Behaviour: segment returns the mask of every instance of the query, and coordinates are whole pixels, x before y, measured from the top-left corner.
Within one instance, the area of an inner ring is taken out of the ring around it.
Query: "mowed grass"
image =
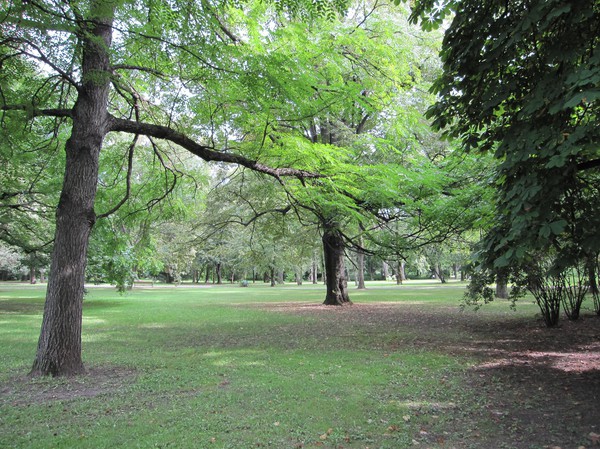
[[[465,373],[474,362],[467,353],[452,349],[471,337],[459,324],[465,315],[475,320],[518,319],[535,314],[533,305],[522,305],[516,313],[509,311],[506,303],[493,304],[479,312],[457,312],[464,286],[414,282],[398,287],[388,283],[370,284],[368,291],[350,291],[355,306],[341,308],[320,306],[325,294],[323,285],[267,287],[263,285],[140,289],[123,296],[108,288],[90,288],[84,302],[83,357],[90,374],[71,379],[25,378],[34,356],[43,309],[44,289],[39,287],[0,285],[0,448],[317,448],[352,448],[469,447],[469,434],[494,425],[475,415],[483,400],[465,384]],[[459,321],[454,331],[447,333],[453,320]],[[478,447],[475,436],[471,447]]]

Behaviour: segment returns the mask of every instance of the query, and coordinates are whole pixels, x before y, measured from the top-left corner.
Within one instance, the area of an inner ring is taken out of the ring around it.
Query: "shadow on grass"
[[[20,314],[27,315],[42,314],[44,305],[43,301],[37,300],[25,300],[12,299],[8,300],[0,300],[0,314],[4,313],[11,314]]]

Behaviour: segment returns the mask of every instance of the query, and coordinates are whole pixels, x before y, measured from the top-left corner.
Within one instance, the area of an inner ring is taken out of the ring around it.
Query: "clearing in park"
[[[0,375],[0,448],[129,448],[133,447],[222,448],[536,448],[593,448],[600,441],[600,319],[584,311],[583,318],[575,322],[564,320],[559,328],[546,328],[536,315],[538,307],[525,300],[512,312],[505,301],[495,302],[476,312],[459,307],[464,285],[456,282],[445,285],[414,281],[398,287],[382,282],[367,284],[368,290],[353,293],[354,306],[322,307],[323,286],[239,287],[184,288],[142,288],[122,296],[107,288],[90,288],[84,303],[83,354],[88,374],[71,378],[27,378],[40,327],[44,293],[42,287],[7,284],[0,285],[1,356]]]

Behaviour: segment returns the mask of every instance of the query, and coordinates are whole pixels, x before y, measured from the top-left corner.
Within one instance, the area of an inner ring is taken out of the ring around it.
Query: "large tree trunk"
[[[337,228],[326,226],[322,237],[324,252],[325,267],[327,291],[324,305],[338,305],[351,304],[348,292],[345,266],[344,241],[340,232]]]
[[[92,36],[82,33],[83,47],[82,83],[73,111],[72,133],[66,144],[66,165],[62,191],[56,214],[56,228],[50,275],[47,289],[42,326],[35,360],[31,371],[31,375],[74,375],[84,372],[81,354],[82,309],[84,288],[84,281],[89,235],[95,220],[94,204],[98,173],[98,160],[104,137],[108,133],[109,119],[107,109],[110,69],[108,52],[111,42],[112,15],[107,16],[111,8],[98,1],[91,4],[91,19],[88,23],[88,29]],[[95,11],[102,11],[102,18],[96,18]]]

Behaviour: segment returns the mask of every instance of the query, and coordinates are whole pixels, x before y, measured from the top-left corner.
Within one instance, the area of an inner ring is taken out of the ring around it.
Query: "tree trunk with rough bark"
[[[36,355],[31,372],[32,375],[75,375],[85,372],[81,356],[82,307],[84,290],[84,282],[89,236],[96,219],[94,209],[100,152],[104,138],[109,131],[108,99],[110,75],[109,51],[112,35],[112,18],[108,7],[92,1],[90,20],[88,24],[90,35],[82,35],[83,47],[82,82],[73,111],[72,133],[66,144],[66,164],[63,186],[56,214],[56,228],[50,275],[47,289],[43,320]],[[95,18],[97,11],[102,11],[102,17]]]
[[[322,237],[324,252],[326,283],[327,289],[326,298],[324,302],[325,305],[338,305],[351,304],[348,292],[345,266],[344,241],[341,233],[336,227],[326,226]]]

